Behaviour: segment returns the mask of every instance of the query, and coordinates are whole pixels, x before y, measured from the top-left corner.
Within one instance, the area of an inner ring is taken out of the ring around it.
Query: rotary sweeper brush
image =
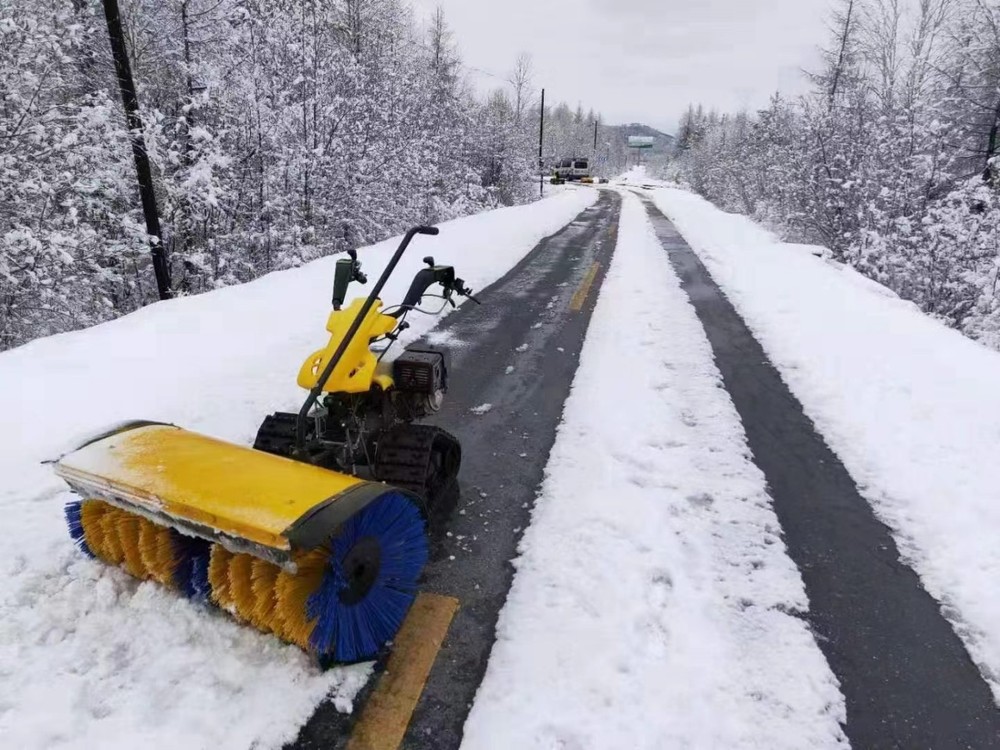
[[[379,294],[415,234],[437,235],[436,227],[415,227],[408,232],[370,294],[341,309],[351,281],[368,282],[354,252],[336,264],[328,344],[305,359],[297,383],[310,391],[298,413],[274,413],[262,421],[253,448],[234,445],[167,424],[138,421],[121,425],[90,440],[55,462],[55,470],[80,498],[65,507],[70,534],[83,552],[126,570],[135,577],[154,580],[195,599],[214,603],[240,620],[309,651],[323,664],[371,659],[394,637],[415,596],[417,581],[427,560],[426,509],[455,485],[462,453],[457,440],[440,428],[414,423],[438,410],[448,383],[443,352],[409,347],[391,362],[383,358],[388,350],[426,296],[444,299],[438,313],[458,295],[475,299],[451,266],[438,265],[428,256],[399,306],[384,309]],[[442,287],[440,295],[426,293],[436,283]]]

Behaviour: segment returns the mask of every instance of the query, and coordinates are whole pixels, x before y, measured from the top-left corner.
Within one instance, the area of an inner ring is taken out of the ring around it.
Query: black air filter
[[[431,395],[438,391],[446,391],[446,370],[443,353],[435,350],[407,349],[393,362],[393,376],[396,389],[403,392],[417,393]]]

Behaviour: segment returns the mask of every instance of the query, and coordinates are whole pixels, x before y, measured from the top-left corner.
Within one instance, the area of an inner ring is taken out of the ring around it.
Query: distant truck
[[[553,169],[553,176],[558,179],[566,181],[577,181],[591,176],[589,160],[585,158],[573,158],[562,160],[555,165]]]

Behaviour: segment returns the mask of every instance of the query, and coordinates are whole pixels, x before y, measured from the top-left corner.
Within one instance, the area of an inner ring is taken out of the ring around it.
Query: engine
[[[424,417],[439,410],[447,387],[447,370],[443,352],[436,350],[407,348],[393,363],[393,377],[395,388],[394,403],[398,416],[405,421]]]

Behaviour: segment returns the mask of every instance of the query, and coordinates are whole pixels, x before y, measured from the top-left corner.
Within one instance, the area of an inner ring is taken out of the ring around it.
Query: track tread
[[[277,412],[265,417],[258,430],[253,447],[255,449],[281,456],[290,457],[295,444],[297,414]]]
[[[375,473],[377,479],[417,494],[432,502],[435,491],[445,487],[456,479],[458,468],[458,461],[450,476],[442,478],[436,487],[428,488],[427,479],[435,443],[442,438],[452,444],[457,451],[460,460],[460,444],[456,437],[442,428],[430,425],[417,425],[409,424],[396,427],[380,437],[376,454]]]

